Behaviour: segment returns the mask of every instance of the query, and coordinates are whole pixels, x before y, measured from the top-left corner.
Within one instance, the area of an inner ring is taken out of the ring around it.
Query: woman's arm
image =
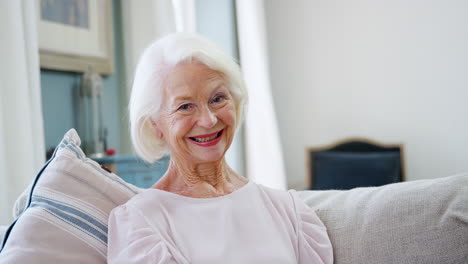
[[[333,264],[333,248],[325,226],[313,209],[308,206],[300,199],[295,191],[289,191],[293,199],[297,217],[297,231],[299,259],[299,263],[316,263]]]
[[[108,245],[107,260],[109,264],[124,264],[139,263],[143,264],[152,263],[178,263],[173,258],[166,244],[148,224],[137,208],[133,208],[128,205],[122,205],[112,210],[108,223]]]

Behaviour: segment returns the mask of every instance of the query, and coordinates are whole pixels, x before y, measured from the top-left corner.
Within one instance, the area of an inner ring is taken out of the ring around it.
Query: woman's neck
[[[216,197],[228,194],[238,189],[247,183],[247,179],[236,174],[227,164],[224,159],[216,162],[199,164],[195,164],[185,161],[176,160],[171,158],[167,172],[152,188],[160,189],[186,196],[200,198]]]

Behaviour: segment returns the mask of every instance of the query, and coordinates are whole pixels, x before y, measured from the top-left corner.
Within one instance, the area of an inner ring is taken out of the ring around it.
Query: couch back
[[[326,226],[334,248],[335,264],[346,263],[435,263],[468,263],[468,173],[434,180],[423,180],[393,184],[380,187],[366,188],[359,188],[347,191],[305,191],[299,192],[300,197],[311,207],[315,209]]]

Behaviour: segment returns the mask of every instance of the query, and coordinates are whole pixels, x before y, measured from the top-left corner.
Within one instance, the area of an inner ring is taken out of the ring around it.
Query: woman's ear
[[[156,136],[160,139],[164,138],[163,137],[163,134],[161,130],[157,124],[154,120],[151,120],[151,123],[153,127],[155,130]]]

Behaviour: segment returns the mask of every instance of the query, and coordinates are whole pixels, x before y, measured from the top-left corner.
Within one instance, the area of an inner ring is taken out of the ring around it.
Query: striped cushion
[[[141,190],[136,187],[125,182],[116,175],[103,170],[96,162],[87,158],[79,147],[80,141],[76,131],[72,129],[66,133],[52,158],[39,173],[32,185],[32,191],[29,191],[24,208],[15,208],[20,214],[7,231],[0,250],[0,263],[106,263],[107,239],[107,219],[110,212],[113,208],[125,202]]]

